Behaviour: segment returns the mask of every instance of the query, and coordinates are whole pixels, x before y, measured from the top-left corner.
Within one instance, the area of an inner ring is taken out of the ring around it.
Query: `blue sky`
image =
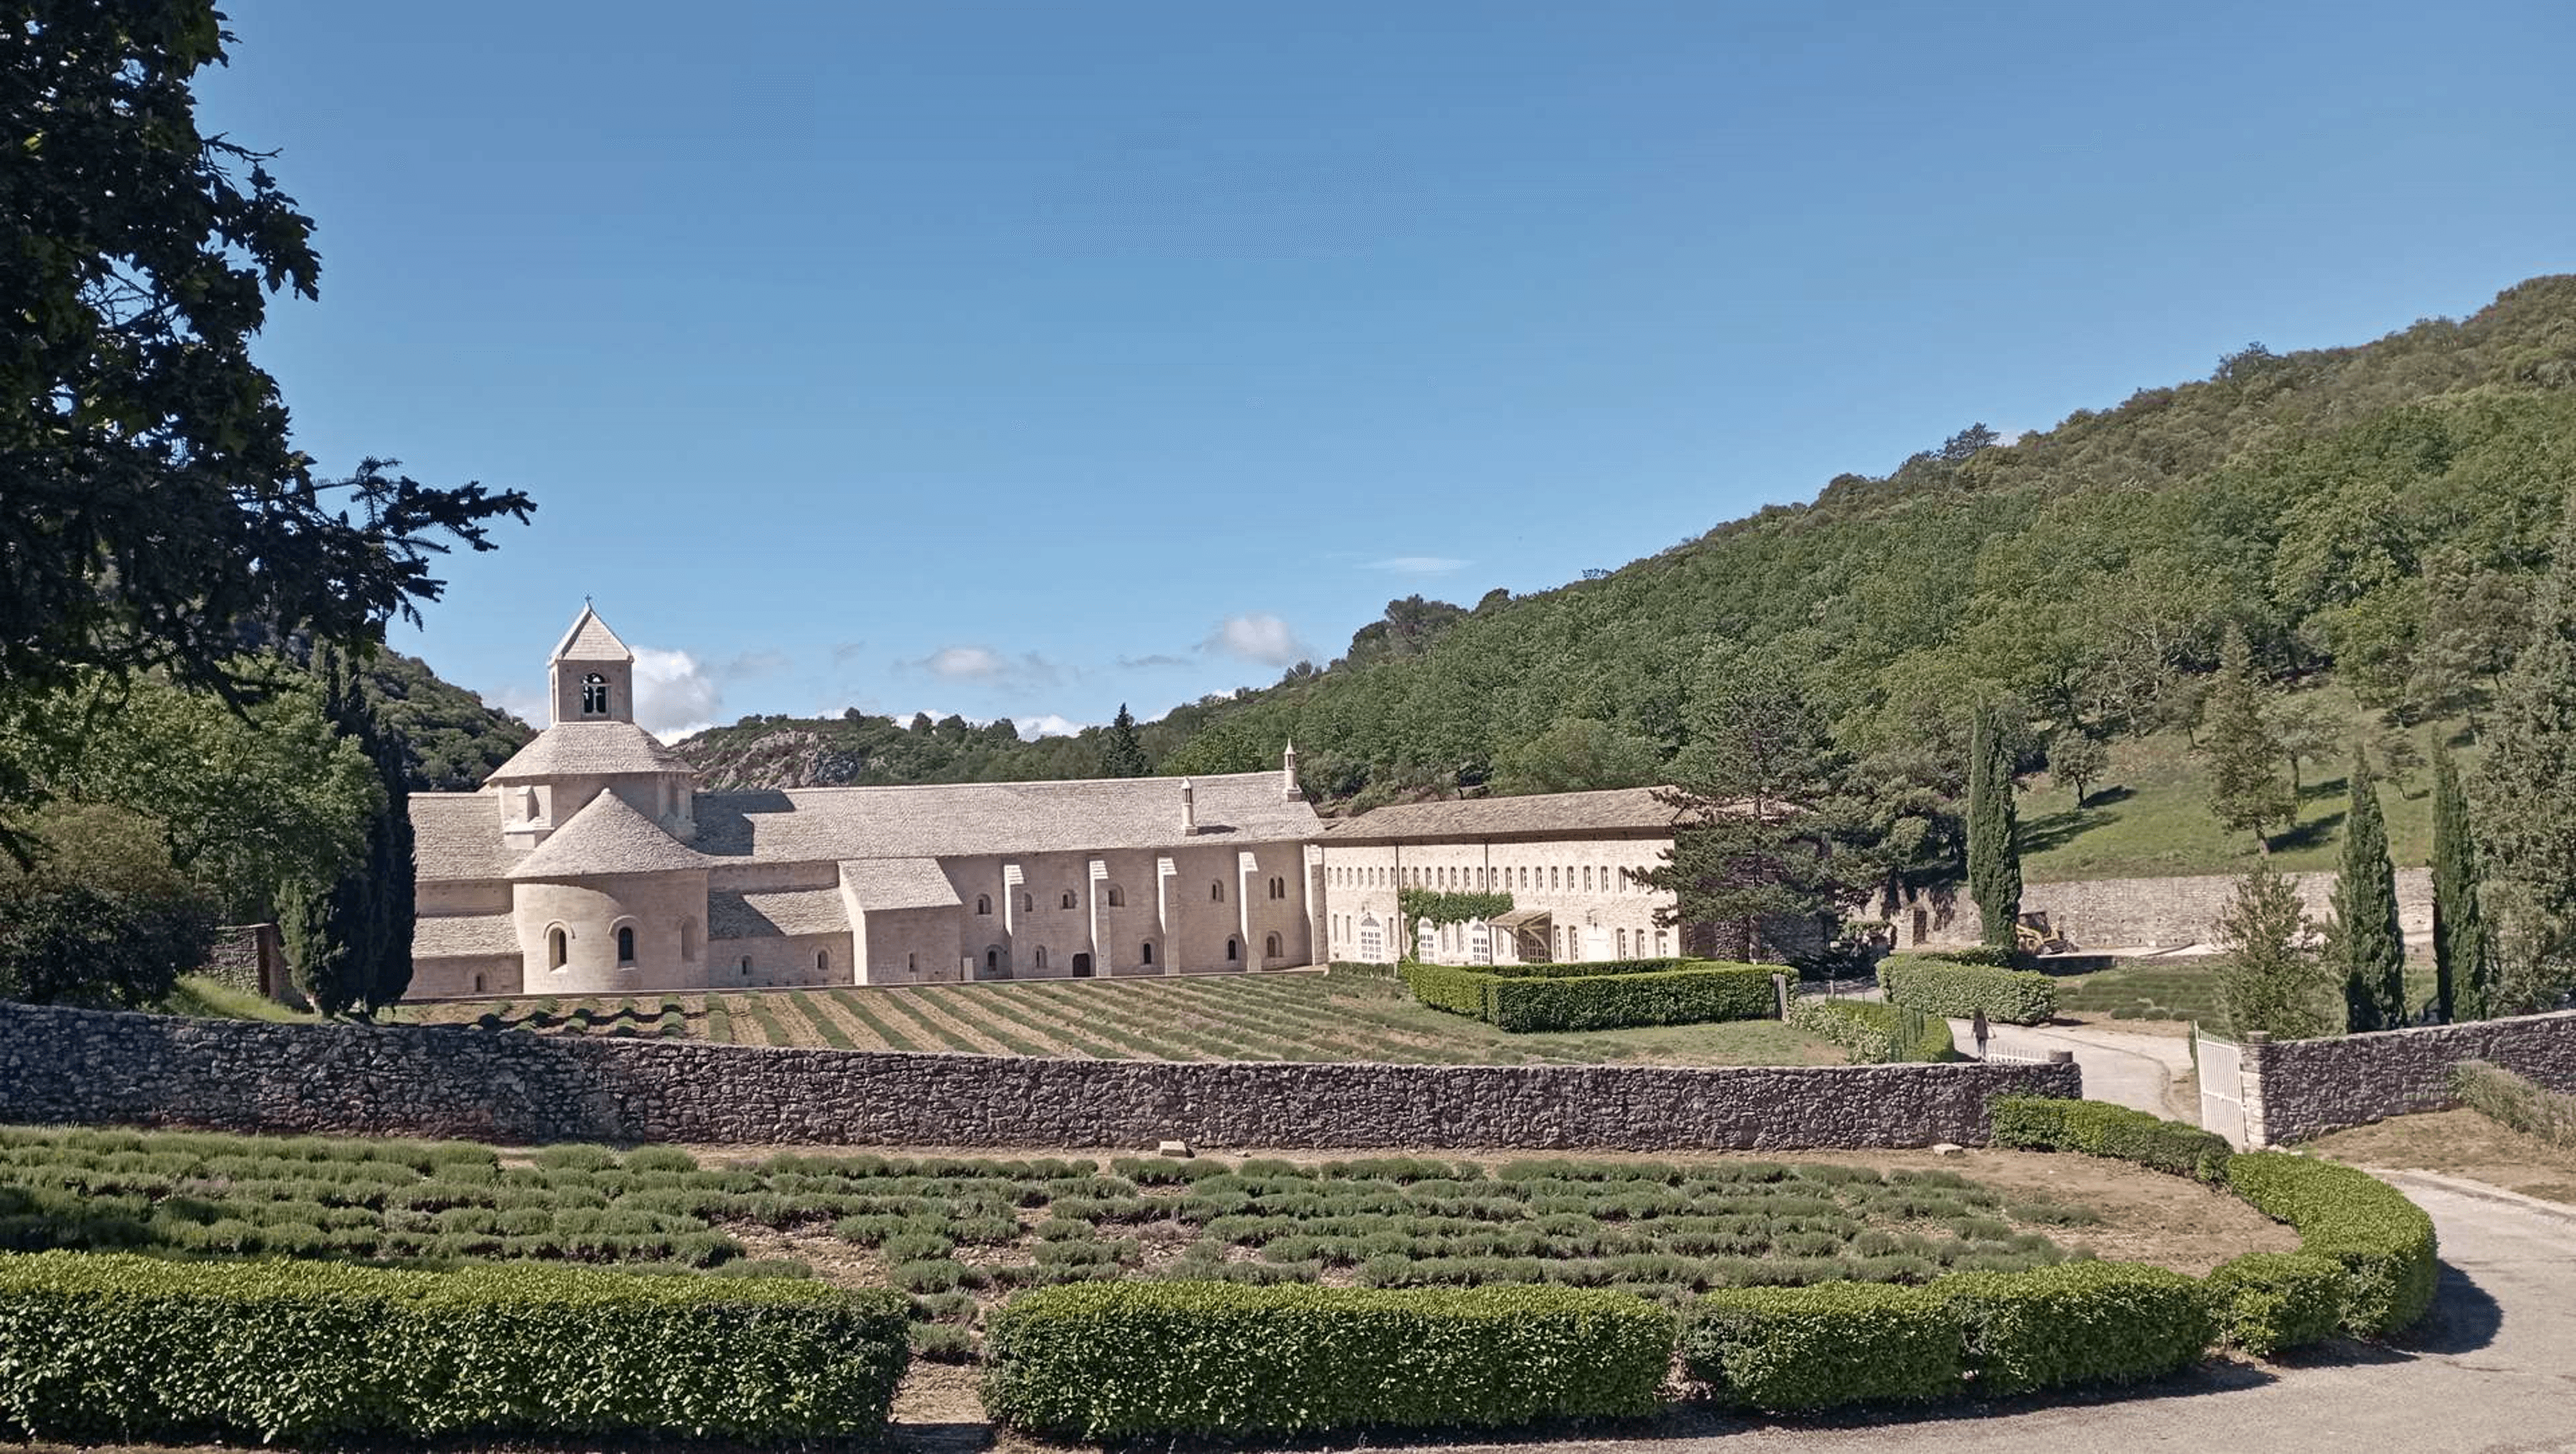
[[[201,125],[283,153],[273,168],[319,223],[323,301],[277,305],[259,357],[282,380],[302,445],[334,473],[380,453],[424,480],[521,486],[541,507],[495,554],[454,561],[449,599],[394,642],[495,701],[532,709],[547,648],[587,595],[647,661],[646,721],[665,731],[754,712],[931,711],[1074,725],[1273,679],[1298,656],[1328,659],[1393,596],[1538,590],[1645,555],[1848,470],[1881,471],[1976,419],[2011,433],[2209,370],[2223,350],[2359,342],[2576,263],[2576,113],[2563,100],[2576,13],[2561,5],[1767,6],[1713,4],[492,4],[233,3],[234,64],[201,82]]]

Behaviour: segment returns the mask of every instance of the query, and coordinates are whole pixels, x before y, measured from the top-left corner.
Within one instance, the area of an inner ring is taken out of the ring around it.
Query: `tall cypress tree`
[[[1102,747],[1104,776],[1115,778],[1137,778],[1150,775],[1150,764],[1140,739],[1136,722],[1126,704],[1122,703],[1113,721],[1105,731]]]
[[[2556,539],[2554,559],[2536,594],[2531,631],[2504,681],[2488,731],[2479,776],[2477,827],[2484,879],[2481,923],[2488,974],[2485,1011],[2489,1015],[2516,1014],[2551,1006],[2576,975],[2576,708],[2576,544],[2576,509],[2571,509]]]
[[[2433,894],[2433,945],[2440,1016],[2446,1024],[2488,1018],[2488,975],[2480,910],[2477,850],[2465,795],[2452,754],[2445,746],[2437,756],[2433,804],[2432,890]]]
[[[312,666],[325,684],[325,712],[341,733],[356,741],[375,767],[384,793],[360,855],[332,881],[290,884],[279,895],[281,937],[300,987],[323,1013],[370,1015],[400,1000],[411,978],[411,942],[415,910],[413,834],[407,811],[408,766],[403,746],[377,719],[344,652],[327,645],[316,649]]]
[[[2335,944],[2344,974],[2349,1030],[2361,1031],[2395,1028],[2406,1023],[2402,936],[2399,926],[2394,870],[2388,852],[2384,821],[2366,758],[2356,750],[2350,775],[2351,800],[2345,827],[2342,870],[2332,898],[2336,916]]]
[[[2201,746],[2209,759],[2210,810],[2224,828],[2254,834],[2261,852],[2270,854],[2270,830],[2291,825],[2296,815],[2296,798],[2280,772],[2284,754],[2267,712],[2263,685],[2255,671],[2248,642],[2239,628],[2230,627],[2224,637],[2220,665],[2209,690],[2206,709],[2207,731]]]
[[[1968,843],[1968,889],[1979,910],[1985,944],[2009,950],[2015,946],[2022,889],[2022,877],[2017,842],[2014,761],[2011,742],[1992,708],[1980,708],[1974,717],[1970,753]]]

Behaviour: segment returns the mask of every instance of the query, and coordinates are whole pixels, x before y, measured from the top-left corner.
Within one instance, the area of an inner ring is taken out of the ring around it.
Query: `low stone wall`
[[[2208,875],[2039,882],[2025,885],[2021,903],[2022,913],[2047,913],[2052,928],[2082,948],[2172,948],[2215,940],[2217,922],[2242,881],[2235,875]],[[1892,924],[1899,948],[1980,943],[1982,920],[1976,903],[1963,891],[1931,894],[1878,909]],[[2395,873],[2402,933],[2413,938],[2430,935],[2432,906],[2429,869],[2401,868]],[[2307,914],[2322,921],[2331,918],[2331,899],[2338,875],[2330,870],[2286,875],[2300,893]]]
[[[2576,1092],[2576,1010],[2552,1014],[2286,1042],[2249,1034],[2242,1047],[2241,1075],[2249,1144],[2260,1146],[2299,1141],[2393,1116],[2456,1107],[2447,1082],[2450,1068],[2463,1060],[2486,1059],[2558,1091]]]
[[[1987,1099],[1994,1094],[2080,1095],[2077,1067],[1968,1064],[1774,1068],[1492,1067],[1061,1060],[772,1048],[545,1036],[462,1027],[309,1027],[0,1004],[0,1122],[176,1125],[247,1131],[440,1136],[524,1143],[563,1141],[1149,1147],[1167,1137],[1215,1147],[1771,1149],[1982,1144],[1988,1139]]]
[[[279,999],[287,989],[287,972],[278,925],[272,923],[223,926],[219,930],[201,973],[225,985],[255,995]]]

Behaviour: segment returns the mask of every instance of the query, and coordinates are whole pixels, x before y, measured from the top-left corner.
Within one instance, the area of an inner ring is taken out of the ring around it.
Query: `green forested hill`
[[[1401,601],[1340,660],[1265,689],[1201,701],[1143,730],[1157,771],[1204,772],[1266,768],[1293,734],[1312,792],[1344,806],[1462,790],[1509,791],[1652,778],[1686,742],[1693,693],[1713,651],[1735,646],[1775,653],[1801,674],[1847,747],[1889,780],[1947,792],[1968,703],[1982,696],[2017,699],[2034,728],[2026,766],[2041,767],[2049,734],[2072,729],[2123,746],[2189,730],[2225,628],[2245,629],[2266,672],[2290,685],[2332,677],[2376,724],[2403,731],[2470,713],[2518,643],[2524,601],[2576,472],[2576,276],[2520,284],[2467,320],[2428,320],[2370,344],[2278,356],[2255,345],[2220,360],[2210,379],[2152,389],[2009,444],[1974,426],[1881,476],[1838,476],[1809,505],[1768,508],[1603,576],[1521,598],[1495,592],[1470,608]],[[749,765],[755,739],[802,732],[809,781],[909,781],[909,772],[1001,778],[1097,773],[1100,734],[1020,746],[955,723],[947,752],[898,752],[937,744],[940,725],[768,720],[704,735],[690,751]]]

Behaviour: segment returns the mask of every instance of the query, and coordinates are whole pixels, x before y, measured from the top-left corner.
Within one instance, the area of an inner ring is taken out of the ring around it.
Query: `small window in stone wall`
[[[830,957],[828,949],[817,951],[815,967],[818,972],[829,973]]]
[[[1230,963],[1240,961],[1240,950],[1238,941],[1234,937],[1229,937],[1226,943],[1226,960]]]
[[[1282,941],[1280,936],[1274,932],[1266,936],[1264,950],[1265,956],[1274,959],[1282,955]]]
[[[617,961],[620,966],[632,965],[636,958],[636,942],[634,929],[630,926],[621,926],[616,930]]]
[[[1151,941],[1145,941],[1141,947],[1141,962],[1146,965],[1151,965],[1155,963],[1155,946]]]
[[[1106,906],[1113,908],[1119,908],[1124,906],[1123,890],[1118,886],[1113,884],[1108,886],[1104,892],[1104,899]]]
[[[568,960],[568,933],[562,926],[554,926],[549,929],[547,935],[549,969],[559,971],[566,968]]]
[[[1078,903],[1077,895],[1074,891],[1068,890],[1061,893],[1060,908],[1067,910],[1072,910],[1076,908]]]
[[[608,686],[605,677],[598,673],[589,673],[583,678],[581,704],[581,711],[586,716],[606,715],[610,711]]]
[[[980,916],[988,916],[992,913],[989,895],[979,895],[976,901],[975,913]]]
[[[1024,890],[1020,896],[1020,910],[1025,913],[1034,911],[1034,895]]]
[[[1224,886],[1221,880],[1210,883],[1210,901],[1215,902],[1224,902]]]
[[[1033,968],[1042,971],[1047,968],[1048,954],[1045,946],[1041,945],[1035,948],[1033,955]]]
[[[741,978],[748,979],[752,973],[753,963],[749,956],[744,956],[739,960],[738,971]]]

